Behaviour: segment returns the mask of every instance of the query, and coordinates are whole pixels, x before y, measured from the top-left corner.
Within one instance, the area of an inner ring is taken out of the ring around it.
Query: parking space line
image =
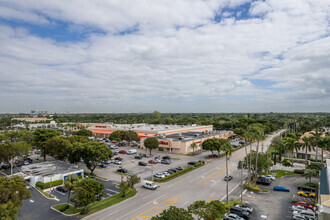
[[[138,219],[142,219],[146,220],[157,214],[165,209],[178,201],[179,199],[175,197],[171,197],[163,201],[157,205],[149,209],[135,217],[130,220],[133,220]],[[153,210],[157,210],[157,211],[148,215],[144,215]],[[165,202],[166,203],[168,202],[169,204],[162,206]]]
[[[212,173],[205,178],[204,178],[196,183],[199,185],[204,185],[208,183],[214,179],[219,176],[226,171],[225,168],[225,167],[222,168]],[[230,169],[230,166],[228,166],[228,169]]]
[[[257,201],[259,200],[248,197],[243,196],[243,199],[247,199],[255,201]]]

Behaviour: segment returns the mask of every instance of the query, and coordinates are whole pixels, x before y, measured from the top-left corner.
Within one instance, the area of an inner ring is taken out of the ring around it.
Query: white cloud
[[[94,111],[101,112],[124,111],[147,111],[156,109],[173,112],[190,111],[204,111],[208,112],[227,111],[317,111],[321,108],[327,110],[330,106],[329,101],[320,102],[325,98],[329,99],[329,55],[329,38],[323,37],[329,33],[329,10],[324,1],[284,1],[274,0],[253,3],[249,13],[263,17],[236,21],[234,17],[223,18],[219,24],[211,20],[219,9],[241,5],[248,1],[120,1],[45,1],[19,0],[14,2],[4,1],[7,8],[35,16],[13,16],[12,19],[22,19],[28,22],[36,22],[45,15],[50,19],[58,19],[69,23],[71,32],[80,32],[84,27],[103,29],[105,34],[92,34],[85,40],[77,42],[58,42],[53,39],[42,38],[30,33],[28,29],[11,27],[4,25],[0,25],[0,77],[0,101],[7,104],[1,111],[27,111],[31,109],[47,109],[59,111]],[[263,79],[277,83],[271,89],[254,85],[248,79]],[[138,24],[138,33],[120,36],[112,34],[131,28]],[[22,104],[18,107],[13,99]],[[282,60],[276,57],[283,56]]]

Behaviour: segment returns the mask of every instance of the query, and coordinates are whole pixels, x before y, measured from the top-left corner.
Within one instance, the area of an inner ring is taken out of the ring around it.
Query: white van
[[[130,149],[132,150],[128,150],[127,153],[128,154],[136,154],[137,152],[137,150],[135,149]]]
[[[142,185],[143,187],[148,189],[155,190],[158,188],[158,184],[157,186],[154,182],[151,181],[145,180],[142,182]]]

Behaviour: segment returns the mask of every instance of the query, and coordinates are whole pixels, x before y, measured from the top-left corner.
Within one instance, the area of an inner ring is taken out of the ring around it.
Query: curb
[[[59,213],[65,216],[74,216],[80,213],[81,212],[78,212],[74,214],[67,214],[63,213],[58,210],[54,208],[53,207],[52,205],[50,208]],[[65,204],[66,203],[62,203],[60,204]],[[59,204],[55,204],[58,205],[59,205]]]
[[[44,194],[34,187],[33,188],[37,191],[45,198],[51,200],[59,201],[59,199],[57,199],[57,197],[53,195],[51,195],[55,197],[53,198],[49,198],[44,195]]]

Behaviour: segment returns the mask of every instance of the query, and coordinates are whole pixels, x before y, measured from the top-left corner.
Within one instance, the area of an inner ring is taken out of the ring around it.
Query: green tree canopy
[[[69,205],[70,198],[70,194],[73,189],[74,189],[75,185],[78,181],[79,179],[77,175],[75,174],[69,174],[66,179],[65,178],[64,184],[68,191],[68,203]]]
[[[138,135],[135,131],[129,130],[128,131],[124,131],[123,134],[123,139],[129,142],[130,143],[132,141],[137,141],[138,139]]]
[[[44,161],[46,161],[46,155],[50,155],[51,151],[51,148],[48,148],[46,144],[47,141],[53,137],[58,136],[61,134],[61,131],[49,129],[38,129],[34,132],[33,137],[33,143],[37,148],[41,150],[41,154],[44,158]]]
[[[149,149],[151,155],[151,151],[154,149],[157,149],[159,145],[159,144],[158,140],[154,137],[149,137],[144,140],[144,144],[147,149]]]
[[[101,199],[104,194],[104,185],[101,183],[93,179],[89,178],[85,179],[82,179],[75,184],[73,196],[70,200],[74,203],[75,207],[84,207],[85,210],[87,210],[87,206],[92,203],[101,200]]]
[[[75,135],[85,137],[91,137],[93,135],[92,131],[85,129],[82,129],[78,130],[78,131],[73,134]]]
[[[218,145],[220,144],[216,142],[218,141],[214,141],[217,139],[206,139],[208,140],[204,140],[202,143],[202,148],[205,150],[210,150],[213,155],[213,151],[216,151],[217,150],[216,145]]]
[[[16,214],[19,210],[23,203],[22,201],[30,197],[30,192],[26,187],[26,183],[23,179],[19,177],[15,177],[9,178],[0,176],[0,219],[8,220],[15,219],[16,219]]]
[[[129,187],[133,188],[135,184],[140,183],[141,179],[141,178],[136,175],[131,175],[127,176],[127,183]]]
[[[83,143],[83,147],[80,152],[81,154],[81,158],[83,159],[86,166],[91,172],[92,173],[98,164],[102,163],[101,162],[109,160],[113,155],[112,151],[106,145],[102,143],[93,142],[89,142],[87,143]]]
[[[49,149],[49,154],[59,160],[65,161],[68,157],[70,147],[71,143],[66,137],[58,136],[54,136],[56,137],[53,137],[47,141],[46,142],[46,148]]]
[[[115,141],[119,142],[123,140],[124,140],[124,131],[118,130],[116,131],[115,131],[109,135],[109,139]]]
[[[190,205],[188,207],[188,211],[196,216],[198,219],[203,220],[213,220],[218,219],[221,217],[227,212],[225,207],[224,204],[217,200],[216,200],[209,203],[208,203],[204,201],[196,201]]]
[[[194,219],[191,213],[190,213],[186,210],[182,208],[178,208],[174,206],[170,206],[169,209],[165,209],[163,212],[158,215],[151,218],[151,220],[194,220]]]

